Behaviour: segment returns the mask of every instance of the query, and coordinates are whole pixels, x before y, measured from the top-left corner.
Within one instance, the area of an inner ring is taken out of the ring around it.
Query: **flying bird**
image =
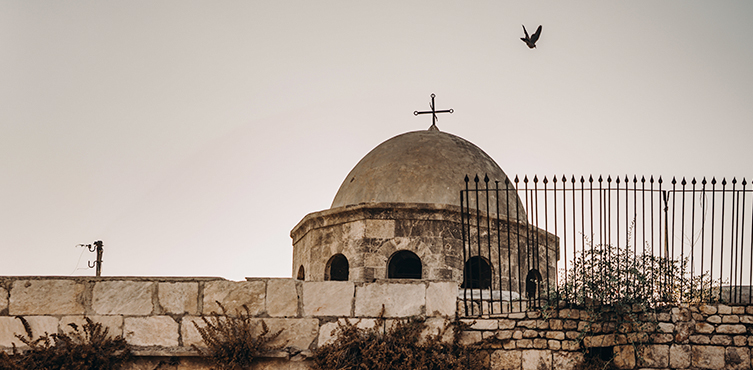
[[[529,36],[524,25],[523,24],[523,29],[525,34],[525,38],[521,38],[522,41],[525,42],[528,47],[532,49],[536,47],[535,43],[536,43],[540,36],[541,30],[542,30],[542,26],[540,25],[537,29],[535,33],[529,37]]]

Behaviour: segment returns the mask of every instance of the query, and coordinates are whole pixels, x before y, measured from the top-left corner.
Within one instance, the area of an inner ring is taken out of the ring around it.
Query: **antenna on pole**
[[[102,259],[103,251],[103,242],[99,240],[91,244],[80,244],[77,246],[85,247],[91,252],[96,252],[96,259],[92,266],[91,261],[88,261],[87,264],[89,268],[96,268],[96,276],[99,277],[101,276]]]

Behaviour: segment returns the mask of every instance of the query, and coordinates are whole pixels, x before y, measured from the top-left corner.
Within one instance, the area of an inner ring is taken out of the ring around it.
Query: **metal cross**
[[[433,121],[432,120],[432,125],[430,128],[432,127],[436,128],[436,124],[437,118],[436,114],[439,113],[448,113],[452,114],[454,111],[453,109],[443,110],[435,110],[435,106],[434,102],[435,94],[431,93],[431,101],[430,105],[431,111],[414,111],[414,115],[416,116],[422,114],[427,114],[431,113]]]

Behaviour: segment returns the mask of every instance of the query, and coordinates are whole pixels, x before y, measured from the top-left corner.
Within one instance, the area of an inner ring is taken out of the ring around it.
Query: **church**
[[[293,246],[293,277],[305,281],[340,281],[371,282],[382,279],[453,280],[462,288],[490,290],[496,293],[488,296],[498,300],[500,291],[506,298],[534,298],[548,277],[549,286],[555,286],[558,255],[557,237],[528,224],[525,205],[505,173],[496,162],[479,147],[461,137],[439,130],[435,122],[426,130],[403,133],[385,141],[365,155],[344,179],[329,209],[308,214],[291,231]],[[464,180],[484,178],[497,186],[497,190],[460,194],[469,184]]]

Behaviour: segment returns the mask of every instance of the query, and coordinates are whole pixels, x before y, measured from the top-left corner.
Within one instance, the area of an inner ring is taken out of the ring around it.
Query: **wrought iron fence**
[[[746,181],[676,179],[666,182],[661,178],[571,176],[532,178],[496,181],[476,176],[473,180],[466,177],[466,187],[461,192],[463,257],[466,262],[461,293],[467,316],[526,310],[546,302],[561,301],[578,305],[611,304],[617,301],[632,301],[654,305],[684,302],[725,302],[731,304],[750,304],[753,291],[753,197],[753,186]]]

